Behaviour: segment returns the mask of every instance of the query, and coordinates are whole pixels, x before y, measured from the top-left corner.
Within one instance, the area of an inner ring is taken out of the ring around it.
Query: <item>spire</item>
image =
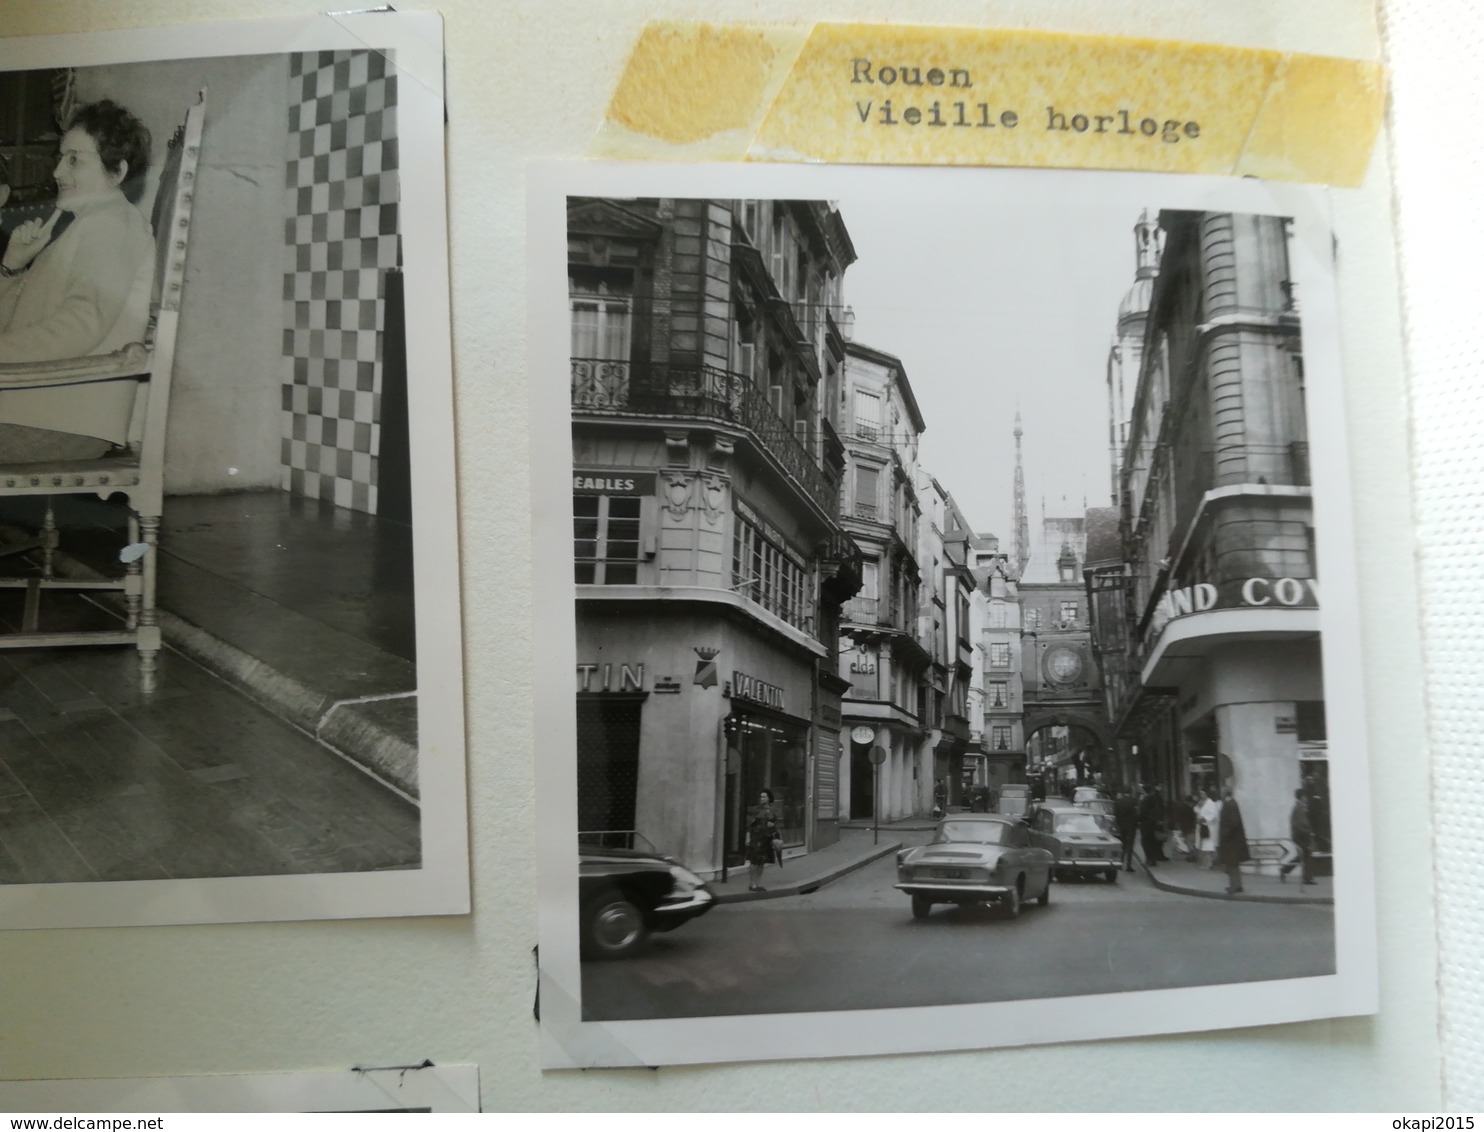
[[[1030,545],[1028,521],[1026,510],[1025,487],[1021,447],[1023,433],[1020,414],[1017,408],[1015,420],[1014,436],[1016,449],[1014,479],[1014,507],[1013,516],[1015,545],[1014,566],[1014,575],[1017,580],[1023,575],[1030,556]]]

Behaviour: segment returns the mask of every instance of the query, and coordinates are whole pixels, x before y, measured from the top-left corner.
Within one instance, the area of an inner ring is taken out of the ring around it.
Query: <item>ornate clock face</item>
[[[1082,671],[1082,659],[1075,650],[1064,647],[1058,647],[1047,652],[1045,663],[1047,674],[1052,680],[1062,683],[1069,683],[1075,681]]]

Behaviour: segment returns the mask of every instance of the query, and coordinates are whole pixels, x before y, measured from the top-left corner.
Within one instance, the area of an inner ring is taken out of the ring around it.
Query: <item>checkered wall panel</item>
[[[283,389],[282,482],[286,490],[370,513],[376,513],[383,341],[385,325],[384,274],[400,266],[398,155],[395,108],[397,78],[386,55],[369,51],[303,53],[290,57],[288,131],[284,351],[286,371]]]

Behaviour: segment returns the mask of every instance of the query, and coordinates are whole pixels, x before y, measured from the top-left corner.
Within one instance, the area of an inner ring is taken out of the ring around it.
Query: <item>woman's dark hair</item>
[[[768,801],[770,805],[775,801],[775,795],[771,789],[765,787],[761,789],[760,793],[767,795]]]
[[[127,174],[120,187],[127,199],[136,204],[142,200],[150,155],[151,139],[149,130],[127,110],[110,100],[106,99],[77,108],[67,128],[81,128],[92,137],[97,146],[105,172],[116,173],[127,162]]]

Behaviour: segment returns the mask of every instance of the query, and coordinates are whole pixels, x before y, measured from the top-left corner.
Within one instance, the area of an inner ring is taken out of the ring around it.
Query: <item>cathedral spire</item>
[[[1014,575],[1017,580],[1023,575],[1030,556],[1030,544],[1028,518],[1026,511],[1025,486],[1021,447],[1022,431],[1020,414],[1017,408],[1015,420],[1014,436],[1016,449],[1014,479],[1014,509],[1013,513],[1015,554],[1014,561]]]

